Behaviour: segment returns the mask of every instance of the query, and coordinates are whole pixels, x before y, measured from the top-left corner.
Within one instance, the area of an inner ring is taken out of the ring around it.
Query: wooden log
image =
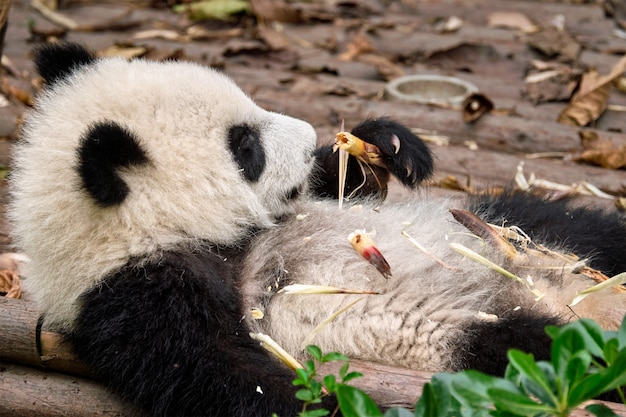
[[[1,363],[0,368],[0,385],[2,389],[2,395],[0,401],[0,417],[82,417],[86,416],[95,417],[120,417],[136,415],[131,406],[123,403],[96,383],[83,378],[11,364]]]
[[[90,371],[78,361],[60,335],[44,328],[38,329],[39,313],[31,302],[0,297],[0,385],[4,391],[0,403],[0,417],[9,416],[77,417],[82,416],[127,416],[136,415],[137,411],[120,401],[95,382],[88,379]],[[365,376],[350,382],[369,394],[382,409],[394,407],[412,408],[419,397],[423,386],[432,377],[432,373],[418,371],[357,360],[350,360],[350,370],[360,372]],[[338,373],[341,363],[328,363],[319,368],[319,374]],[[626,416],[626,406],[621,404],[605,403],[618,414]],[[571,416],[580,417],[589,415],[579,409]],[[31,366],[20,366],[15,363]]]
[[[0,360],[53,370],[74,375],[88,376],[90,373],[86,366],[77,360],[63,339],[61,335],[41,325],[39,312],[34,304],[22,300],[0,297]]]

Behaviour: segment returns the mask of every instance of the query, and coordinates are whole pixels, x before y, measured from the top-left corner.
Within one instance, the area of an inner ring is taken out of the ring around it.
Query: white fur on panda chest
[[[462,258],[450,250],[448,237],[461,231],[459,225],[450,220],[446,204],[437,202],[409,205],[384,206],[375,211],[373,206],[339,210],[335,202],[311,202],[299,207],[301,215],[267,232],[255,241],[245,264],[243,279],[247,308],[264,308],[265,317],[251,324],[261,331],[267,332],[289,351],[297,356],[313,329],[333,314],[360,298],[365,297],[343,313],[312,340],[326,350],[339,350],[349,355],[409,366],[419,365],[422,369],[436,369],[449,366],[444,347],[461,331],[464,322],[471,320],[483,301],[475,290],[463,298],[463,286],[473,286],[472,280],[444,269],[412,245],[401,233],[409,222],[416,228],[409,227],[425,245],[454,264],[463,263]],[[353,250],[346,237],[356,229],[376,230],[375,242],[391,265],[392,277],[386,278]],[[278,289],[287,284],[323,285],[380,292],[380,295],[310,295],[277,293]],[[392,353],[381,353],[400,340],[408,345]],[[486,277],[489,272],[483,269],[479,276]],[[491,289],[492,285],[486,285],[484,295]],[[422,337],[427,337],[430,343],[425,343]]]

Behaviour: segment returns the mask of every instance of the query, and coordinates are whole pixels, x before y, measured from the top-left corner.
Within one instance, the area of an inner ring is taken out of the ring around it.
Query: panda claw
[[[400,140],[397,135],[393,134],[391,137],[391,142],[394,148],[394,154],[396,154],[397,155],[400,149]]]

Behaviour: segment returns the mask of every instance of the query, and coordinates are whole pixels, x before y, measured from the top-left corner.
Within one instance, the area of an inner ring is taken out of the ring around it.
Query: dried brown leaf
[[[559,116],[558,122],[563,124],[577,126],[585,126],[599,118],[606,109],[611,86],[607,83],[600,83],[597,81],[601,79],[596,70],[592,70],[583,75],[579,92],[572,98],[569,104]],[[594,89],[589,87],[594,85]]]
[[[584,130],[579,133],[581,139],[581,143],[584,149],[579,156],[575,158],[576,161],[588,163],[601,166],[605,168],[618,169],[626,166],[626,146],[618,147],[609,139],[600,137],[596,131]]]
[[[535,29],[536,27],[528,17],[522,13],[518,12],[499,11],[491,13],[488,17],[488,26],[493,27],[515,29],[525,31],[529,31]]]
[[[386,57],[378,54],[365,53],[358,56],[357,61],[360,62],[372,65],[376,68],[381,77],[382,78],[387,81],[397,78],[404,75],[404,71],[402,67],[394,63]]]
[[[8,298],[16,298],[16,299],[21,297],[21,285],[20,281],[19,276],[15,271],[8,269],[0,270],[0,293],[4,294]]]
[[[579,82],[581,74],[579,70],[573,69],[567,66],[562,65],[560,66],[553,66],[531,72],[525,79],[524,95],[535,104],[551,101],[561,101],[570,99]]]
[[[296,23],[302,22],[302,16],[299,10],[295,9],[292,4],[278,0],[249,0],[254,14],[260,22],[273,22]]]
[[[148,48],[139,46],[129,45],[112,45],[99,51],[99,55],[105,57],[120,57],[128,59],[140,57],[144,56],[148,52]]]
[[[557,58],[563,61],[575,61],[578,57],[582,48],[579,42],[563,28],[550,25],[540,27],[536,32],[528,33],[525,40],[529,46],[550,58]]]
[[[276,30],[270,26],[266,24],[260,23],[257,27],[257,33],[258,37],[274,51],[282,50],[288,48],[290,44],[289,40],[285,34]]]
[[[578,92],[572,98],[568,107],[563,111],[559,117],[559,122],[565,124],[584,126],[591,122],[596,120],[603,113],[607,106],[609,93],[612,85],[617,79],[621,77],[626,70],[626,55],[616,63],[609,74],[604,76],[598,75],[597,71],[592,70],[583,75]]]
[[[17,87],[11,84],[7,78],[3,77],[1,87],[1,91],[8,96],[11,97],[28,106],[34,106],[34,98],[30,92]]]
[[[346,51],[339,55],[339,59],[346,61],[351,61],[361,54],[373,52],[374,48],[372,44],[365,33],[362,31],[357,33],[353,40],[346,47]]]

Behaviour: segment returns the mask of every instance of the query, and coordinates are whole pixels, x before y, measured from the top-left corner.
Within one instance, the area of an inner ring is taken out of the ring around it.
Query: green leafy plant
[[[444,373],[435,375],[429,383],[425,385],[423,393],[416,405],[414,416],[500,416],[504,417],[523,416],[567,416],[584,402],[612,390],[624,402],[623,387],[626,383],[626,319],[618,332],[605,332],[592,320],[582,319],[561,327],[550,326],[545,330],[553,340],[550,361],[535,361],[532,355],[513,349],[508,352],[509,363],[505,376],[500,378],[469,370],[453,374]],[[603,404],[596,404],[586,407],[587,411],[599,417],[618,417],[615,413]]]
[[[496,377],[472,370],[455,373],[437,373],[425,386],[413,412],[403,408],[392,408],[383,414],[371,398],[362,391],[346,383],[362,374],[355,372],[348,372],[349,364],[347,356],[337,353],[323,354],[317,346],[310,346],[306,349],[314,359],[307,362],[304,368],[299,370],[294,385],[303,387],[295,395],[304,402],[300,417],[334,416],[338,410],[306,410],[309,405],[321,403],[323,396],[335,393],[342,414],[346,417],[412,417],[493,416],[497,417],[546,416],[565,417],[586,401],[611,392],[625,404],[624,388],[626,384],[626,318],[618,331],[603,331],[597,323],[588,319],[582,319],[561,327],[549,326],[546,331],[553,341],[550,361],[536,361],[532,355],[513,349],[508,352],[509,363],[504,377]],[[333,375],[325,375],[319,383],[315,364],[339,360],[345,362],[339,373],[339,379]],[[586,407],[587,412],[598,417],[620,417],[604,404],[593,404]]]
[[[298,417],[317,417],[336,414],[337,410],[329,411],[325,409],[308,410],[309,405],[322,403],[323,396],[335,394],[339,400],[339,405],[344,416],[355,415],[367,416],[372,414],[373,410],[380,412],[374,402],[362,391],[355,387],[349,385],[346,383],[363,375],[357,372],[349,372],[349,365],[348,358],[344,355],[336,352],[324,354],[318,346],[311,345],[306,348],[313,359],[306,361],[304,367],[296,370],[298,377],[293,381],[293,385],[302,387],[296,393],[296,397],[303,402],[303,408]],[[316,365],[339,360],[344,362],[339,371],[339,379],[333,374],[326,375],[320,381],[316,379],[318,375]],[[355,410],[356,414],[350,414],[350,410]]]

